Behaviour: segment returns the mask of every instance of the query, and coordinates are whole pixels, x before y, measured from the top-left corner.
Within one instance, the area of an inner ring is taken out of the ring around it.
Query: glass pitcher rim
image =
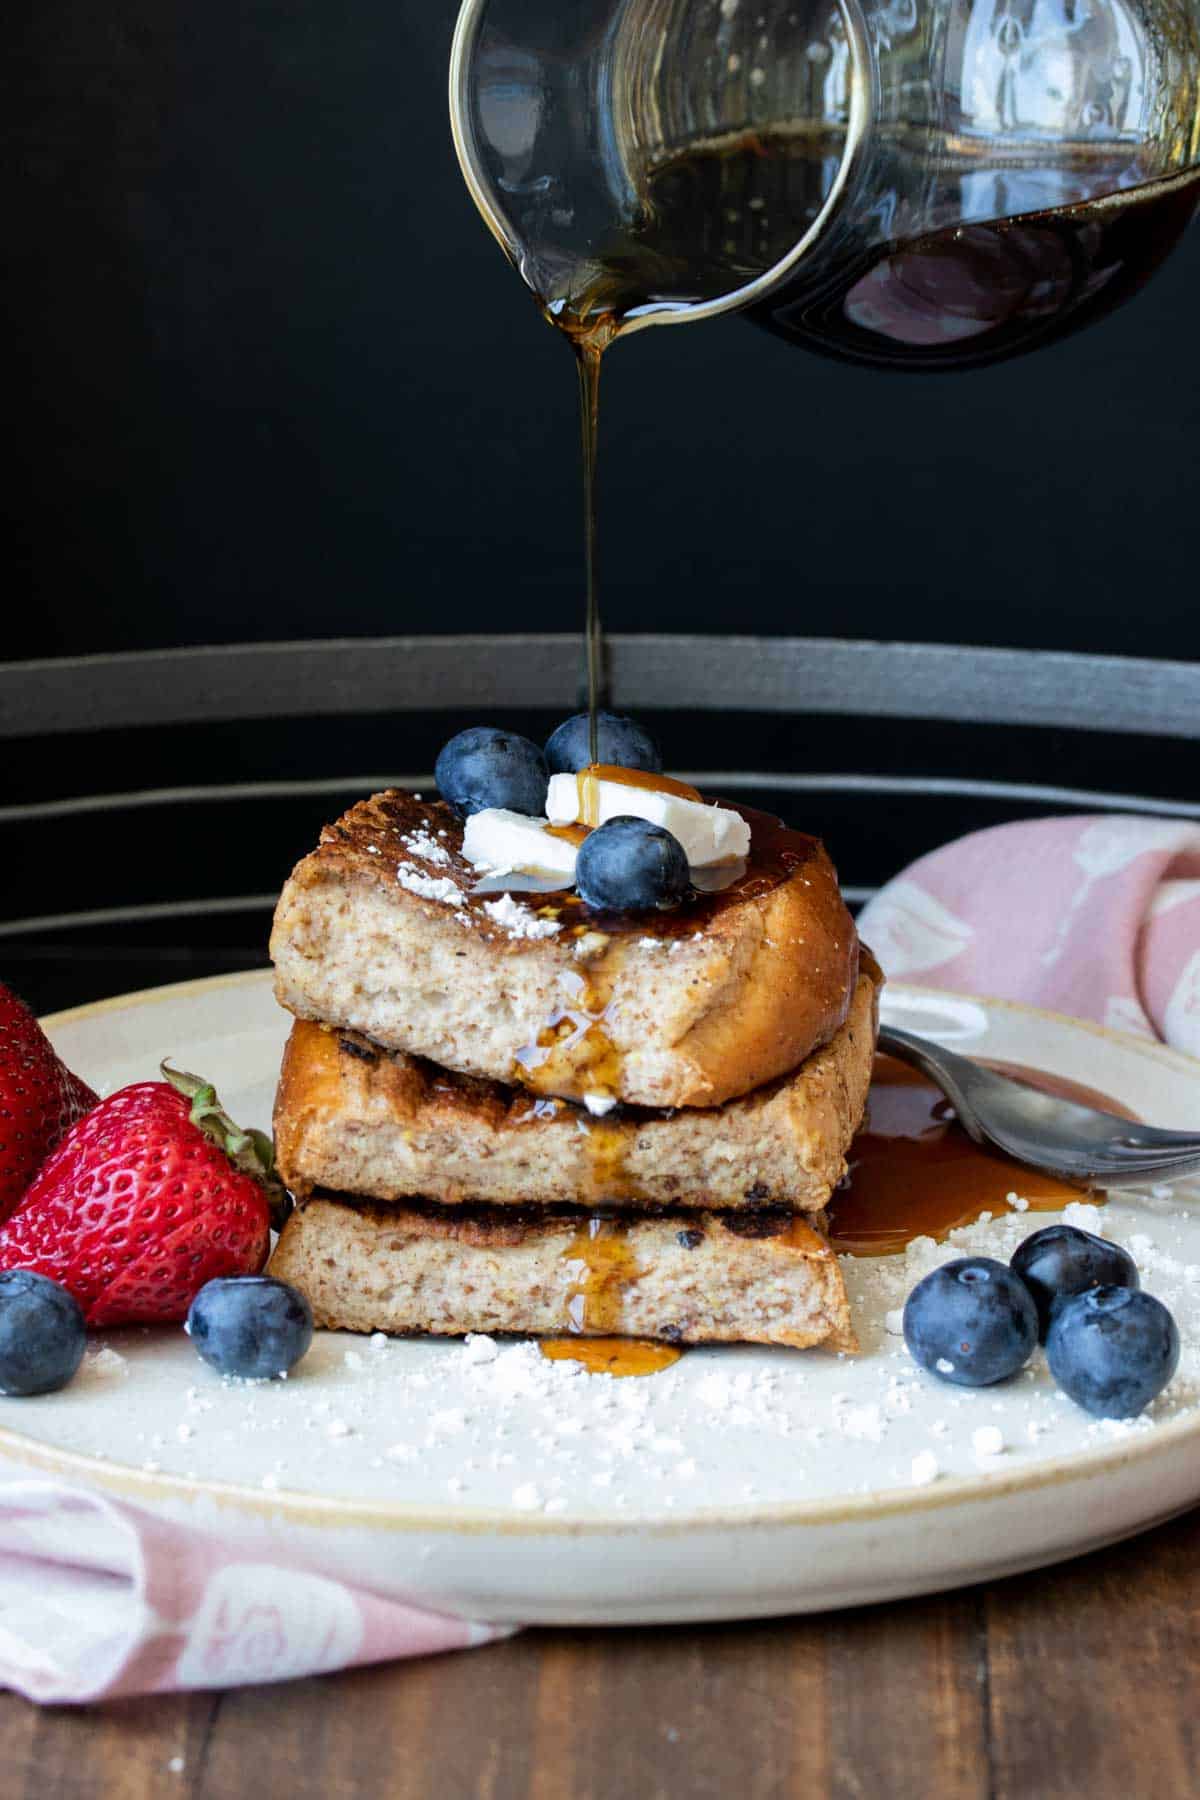
[[[621,336],[651,325],[698,322],[736,312],[768,296],[790,273],[821,237],[858,163],[875,114],[877,98],[870,30],[859,0],[833,0],[846,29],[852,68],[845,136],[837,172],[814,219],[786,253],[761,274],[718,297],[702,301],[653,301],[632,310],[622,321]],[[519,266],[519,247],[513,240],[472,155],[468,140],[466,94],[470,54],[487,8],[495,0],[461,0],[452,40],[448,81],[451,136],[462,176],[478,212],[514,267]]]

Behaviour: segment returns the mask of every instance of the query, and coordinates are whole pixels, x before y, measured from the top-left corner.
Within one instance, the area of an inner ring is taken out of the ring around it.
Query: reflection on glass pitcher
[[[577,334],[582,325],[609,340],[622,330],[741,309],[778,334],[825,353],[886,367],[951,368],[987,362],[1052,340],[1109,310],[1141,286],[1178,240],[1200,197],[1200,0],[830,0],[467,0],[458,24],[451,93],[456,142],[470,186],[489,223],[550,316]]]
[[[861,174],[821,245],[754,310],[770,329],[812,349],[879,367],[926,369],[974,367],[1048,343],[1106,313],[1139,289],[1175,246],[1199,201],[1197,14],[1181,6],[1152,7],[1129,0],[966,0],[903,9],[893,0],[868,11],[877,99]]]
[[[1124,5],[1098,0],[1072,8],[1056,0],[1010,0],[1002,6],[977,4],[971,9],[965,37],[963,97],[968,129],[992,135],[1108,136],[1136,127],[1144,109],[1145,44],[1143,24]]]

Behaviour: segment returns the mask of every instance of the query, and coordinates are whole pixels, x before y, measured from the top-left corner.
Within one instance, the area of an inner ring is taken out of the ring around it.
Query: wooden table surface
[[[461,1800],[772,1800],[784,1796],[846,1800],[1109,1800],[1171,1800],[1200,1793],[1200,1509],[1135,1541],[1058,1568],[941,1597],[811,1618],[706,1627],[528,1632],[487,1648],[272,1687],[125,1702],[82,1711],[42,1711],[11,1695],[0,1696],[0,1792],[5,1800],[130,1800],[157,1795],[300,1800]]]

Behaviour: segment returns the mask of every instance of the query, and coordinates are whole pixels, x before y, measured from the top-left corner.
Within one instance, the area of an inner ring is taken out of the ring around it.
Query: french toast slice
[[[721,892],[695,895],[672,913],[621,915],[593,911],[572,890],[548,894],[476,893],[477,873],[462,857],[462,824],[447,806],[391,789],[353,806],[297,867],[281,892],[271,942],[278,1000],[297,1017],[361,1032],[377,1043],[456,1070],[571,1100],[616,1101],[651,1107],[716,1106],[793,1070],[834,1035],[846,1019],[858,974],[858,939],[820,841],[788,830],[768,815],[743,809],[751,828],[751,852],[743,871]]]
[[[386,1051],[359,1034],[297,1021],[285,1051],[275,1109],[274,1130],[278,1169],[289,1188],[301,1198],[320,1188],[390,1202],[416,1194],[447,1205],[473,1201],[502,1205],[576,1203],[658,1207],[681,1203],[702,1209],[784,1205],[803,1212],[822,1208],[845,1171],[845,1152],[862,1119],[870,1083],[877,1026],[878,987],[865,959],[850,1012],[832,1039],[792,1073],[720,1107],[669,1111],[621,1108],[601,1118],[560,1099],[536,1099],[521,1089],[450,1072],[400,1051]]]
[[[838,1259],[813,1222],[782,1210],[724,1214],[678,1211],[655,1217],[595,1220],[583,1209],[448,1208],[418,1203],[383,1208],[324,1196],[306,1202],[288,1219],[268,1271],[306,1294],[318,1326],[356,1331],[457,1336],[472,1332],[530,1335],[633,1336],[680,1344],[726,1341],[857,1349]]]

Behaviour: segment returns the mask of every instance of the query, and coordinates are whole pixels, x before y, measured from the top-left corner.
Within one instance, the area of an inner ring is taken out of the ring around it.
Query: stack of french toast
[[[274,1115],[279,1171],[298,1202],[274,1253],[271,1270],[306,1293],[318,1324],[363,1332],[528,1335],[557,1340],[632,1339],[675,1345],[722,1340],[851,1348],[855,1342],[839,1266],[825,1235],[825,1209],[865,1109],[874,1051],[880,975],[863,954],[823,846],[763,813],[713,803],[664,775],[610,764],[557,771],[544,785],[516,789],[526,809],[477,802],[514,797],[502,779],[437,801],[392,789],[355,804],[296,867],[280,898],[272,940],[278,999],[293,1015]],[[657,856],[647,884],[635,865],[651,843]]]

